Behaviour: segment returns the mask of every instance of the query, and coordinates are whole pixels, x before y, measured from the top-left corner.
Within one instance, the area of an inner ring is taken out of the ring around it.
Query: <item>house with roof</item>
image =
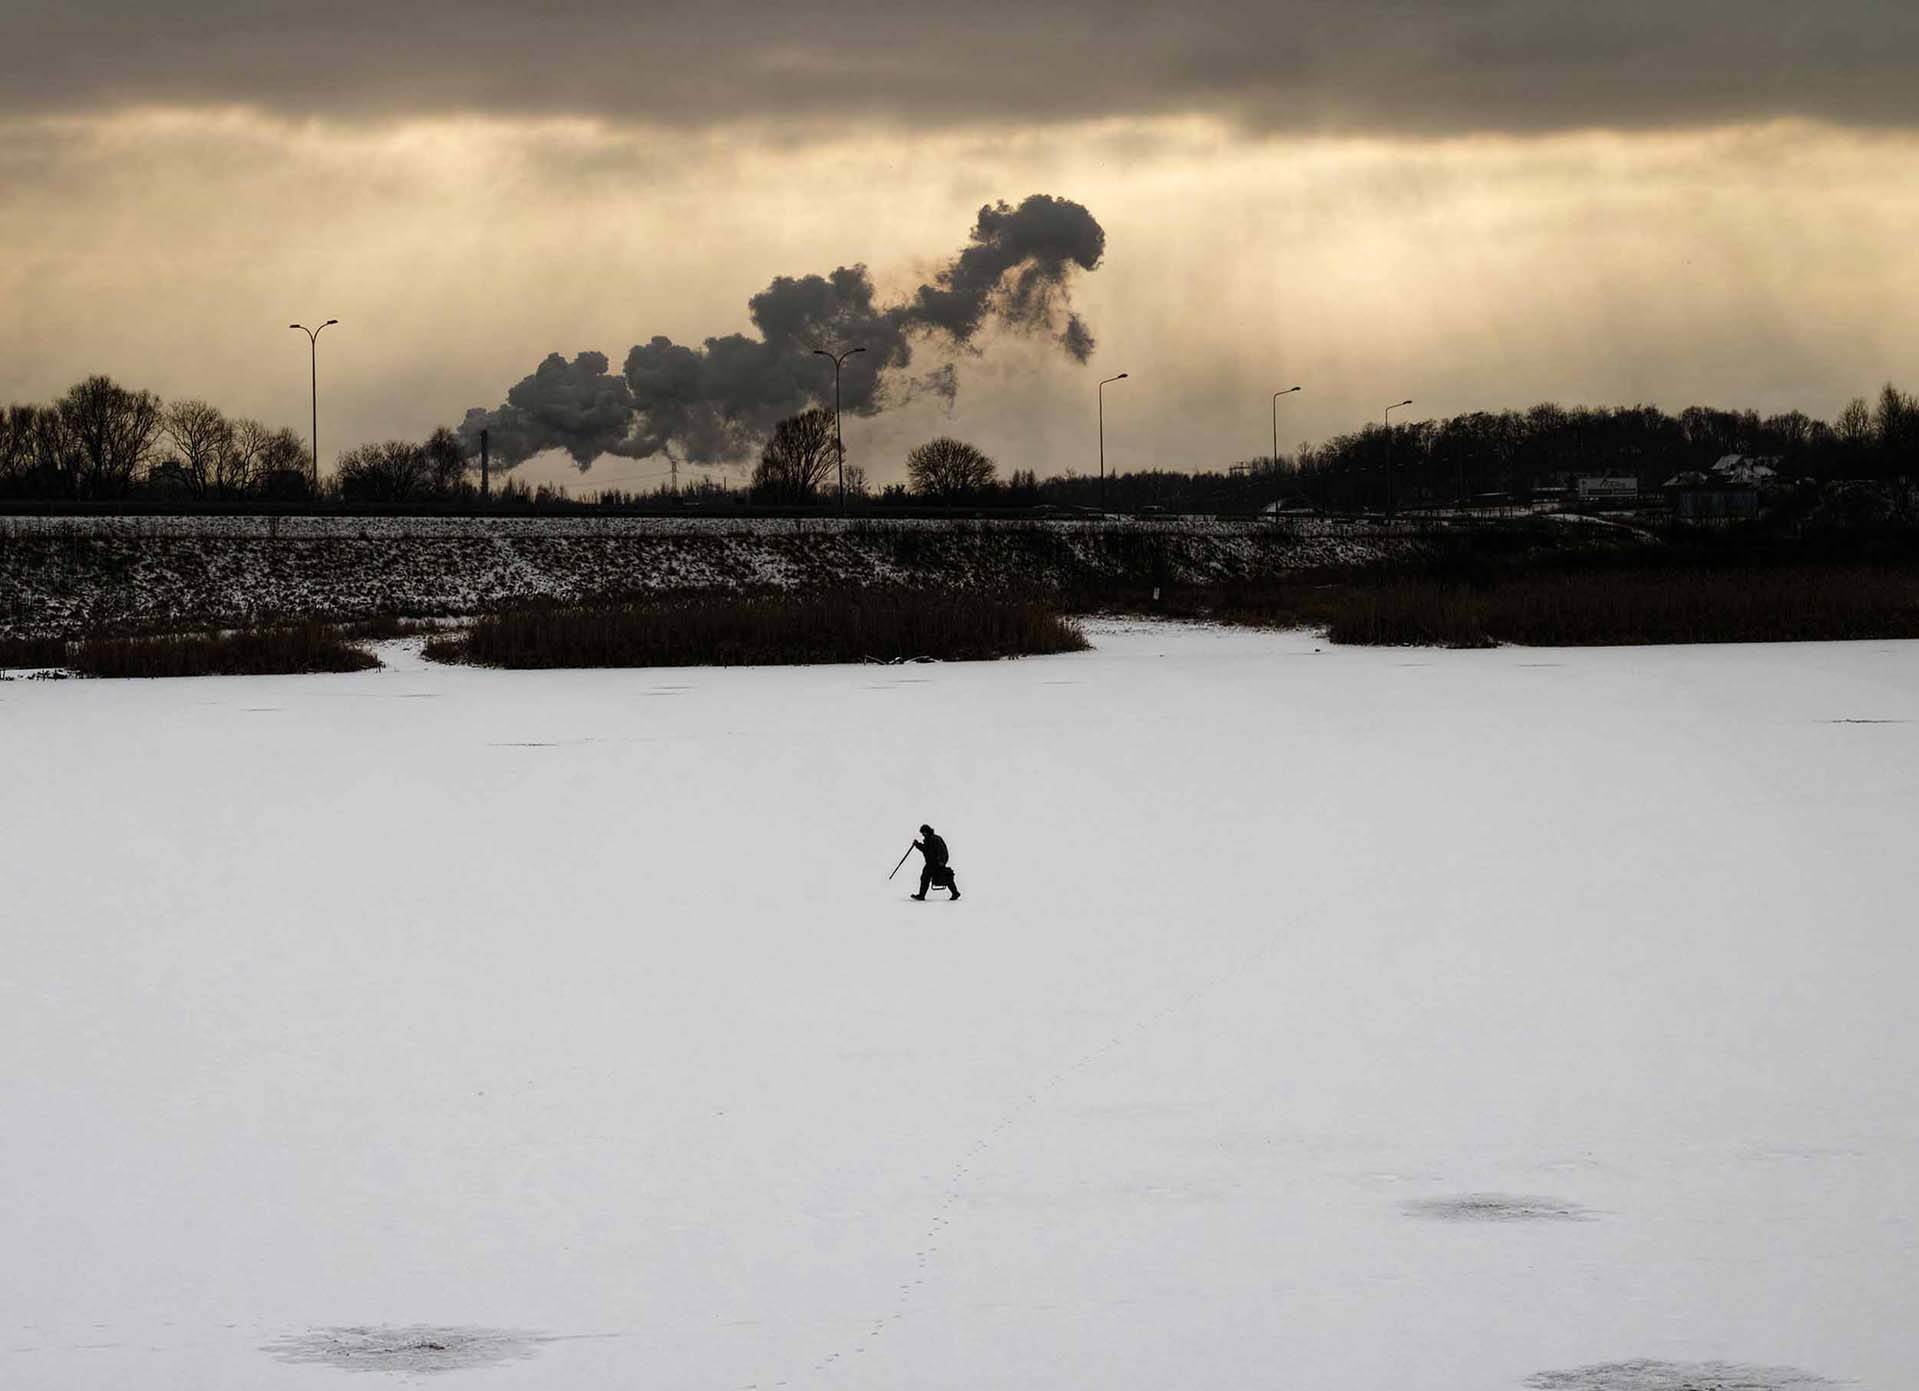
[[[1772,486],[1780,479],[1783,460],[1778,456],[1750,456],[1738,454],[1726,454],[1711,466],[1710,475],[1714,480],[1730,485],[1748,485],[1761,488]]]
[[[1675,475],[1661,486],[1674,515],[1682,520],[1697,521],[1737,520],[1758,517],[1760,510],[1760,487],[1756,481],[1738,476],[1731,471],[1721,473],[1716,465],[1712,471],[1685,471]]]

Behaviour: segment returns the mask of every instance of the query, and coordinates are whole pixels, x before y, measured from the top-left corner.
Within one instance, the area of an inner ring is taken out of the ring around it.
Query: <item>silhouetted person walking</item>
[[[922,825],[919,829],[922,839],[914,842],[913,848],[921,850],[924,860],[918,893],[910,896],[917,900],[925,901],[929,886],[935,885],[949,889],[952,901],[956,901],[961,897],[954,874],[949,863],[949,852],[945,840],[935,833],[930,825]]]

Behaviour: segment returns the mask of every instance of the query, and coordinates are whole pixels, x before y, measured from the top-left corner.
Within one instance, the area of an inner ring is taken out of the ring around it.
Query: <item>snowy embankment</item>
[[[1919,1090],[1910,832],[1919,816],[1919,643],[1436,652],[1322,647],[1305,635],[1094,625],[1096,652],[971,666],[515,673],[406,664],[362,675],[0,686],[0,753],[14,786],[0,1016],[0,1386],[262,1389],[347,1387],[340,1368],[444,1371],[437,1388],[1236,1391],[1673,1391],[1680,1387],[1905,1389],[1919,1355]],[[885,875],[922,819],[949,839],[965,900],[915,904]]]
[[[1376,560],[1414,545],[1410,532],[1326,521],[1250,522],[983,522],[582,517],[396,518],[100,518],[0,518],[0,634],[43,635],[259,614],[358,617],[384,612],[462,614],[518,600],[640,593],[789,590],[868,585],[1051,588],[1126,578],[1145,583],[1204,583]]]

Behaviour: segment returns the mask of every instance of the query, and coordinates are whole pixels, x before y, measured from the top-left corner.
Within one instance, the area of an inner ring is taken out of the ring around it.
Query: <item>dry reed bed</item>
[[[825,596],[748,599],[730,597],[523,608],[482,616],[465,632],[432,639],[425,650],[429,659],[518,669],[606,667],[779,665],[914,660],[980,660],[1081,650],[1088,645],[1078,629],[1043,603],[965,595],[922,596],[872,592],[850,592]]]
[[[267,675],[357,671],[379,667],[378,658],[347,641],[335,627],[315,622],[281,627],[251,627],[231,631],[134,638],[122,637],[87,638],[72,644],[65,665],[79,675],[94,677],[181,677],[219,675]]]

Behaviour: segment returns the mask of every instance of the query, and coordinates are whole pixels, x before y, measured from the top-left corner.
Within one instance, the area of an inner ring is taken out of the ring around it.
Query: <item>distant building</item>
[[[1733,520],[1755,518],[1760,514],[1760,489],[1756,481],[1748,481],[1720,472],[1716,466],[1712,474],[1695,471],[1679,473],[1662,485],[1675,516],[1683,520],[1702,521]]]
[[[1770,485],[1779,478],[1781,459],[1777,456],[1747,456],[1736,454],[1728,454],[1720,458],[1711,468],[1711,477],[1720,482],[1731,484],[1743,484],[1763,487]]]

